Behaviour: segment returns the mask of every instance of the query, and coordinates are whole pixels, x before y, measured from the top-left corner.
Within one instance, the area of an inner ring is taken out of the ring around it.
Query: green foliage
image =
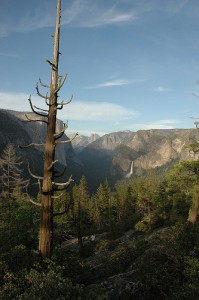
[[[199,259],[194,257],[185,257],[184,262],[185,262],[185,266],[184,271],[183,273],[185,278],[185,282],[183,286],[178,292],[177,296],[181,299],[198,299],[199,297],[199,289],[198,285],[199,279]]]
[[[82,288],[79,284],[75,285],[68,279],[63,277],[62,273],[62,269],[57,267],[55,270],[50,269],[47,273],[45,272],[39,272],[35,270],[30,270],[30,272],[25,276],[26,282],[29,286],[20,296],[20,299],[24,300],[29,299],[40,299],[44,300],[51,299],[56,299],[61,300],[68,299],[68,300],[72,299],[76,300],[77,299],[81,299],[82,292]]]
[[[142,241],[132,240],[131,241],[120,244],[110,256],[108,260],[108,266],[113,272],[113,270],[119,272],[124,271],[127,266],[131,265],[138,256],[145,250],[147,246],[147,242],[143,240]]]
[[[24,263],[22,268],[21,266],[18,271],[14,269],[15,273],[6,272],[3,277],[4,282],[1,289],[0,294],[1,299],[42,299],[61,299],[82,299],[83,290],[83,286],[78,284],[74,284],[71,280],[63,275],[63,267],[57,265],[51,261],[44,261],[39,263],[40,257],[38,257],[38,263],[32,264],[32,268],[25,268]]]
[[[135,224],[135,228],[136,230],[141,232],[145,232],[145,233],[149,231],[148,222],[147,218],[143,218],[143,219]]]
[[[119,299],[159,299],[166,300],[187,299],[199,299],[199,220],[196,219],[195,223],[186,222],[191,201],[196,190],[197,174],[189,177],[189,167],[193,168],[193,163],[181,163],[174,167],[162,182],[153,173],[149,173],[145,176],[117,183],[115,189],[112,193],[107,182],[101,184],[96,193],[91,198],[88,193],[86,182],[84,178],[75,186],[71,195],[66,194],[54,204],[58,212],[71,203],[67,216],[55,217],[55,229],[59,238],[63,229],[72,230],[75,236],[107,230],[106,238],[97,236],[95,243],[83,241],[85,254],[82,258],[77,252],[71,252],[61,247],[61,240],[55,238],[55,249],[52,260],[43,260],[35,249],[37,240],[39,213],[38,207],[34,206],[25,199],[13,200],[0,204],[0,299],[75,299],[92,300]],[[130,233],[122,233],[128,229],[131,229]]]
[[[86,283],[89,279],[90,275],[90,271],[86,264],[84,260],[79,254],[67,251],[65,249],[61,248],[56,248],[54,254],[52,258],[54,262],[58,265],[63,266],[63,275],[70,278],[76,282]]]
[[[197,141],[193,141],[193,142],[187,145],[186,148],[189,148],[189,151],[194,153],[194,156],[196,152],[197,154],[199,150],[199,143]]]
[[[10,200],[6,202],[0,203],[0,225],[1,251],[5,251],[11,249],[9,248],[21,244],[23,244],[29,247],[35,247],[37,241],[38,229],[39,211],[38,207],[34,206],[24,198],[25,199]]]
[[[171,222],[181,221],[185,221],[188,217],[189,210],[191,206],[194,199],[194,194],[195,196],[194,190],[198,180],[198,176],[199,162],[197,161],[189,161],[187,162],[182,162],[174,166],[170,173],[166,175],[166,179],[167,201],[170,202],[171,207],[170,212],[170,218]]]
[[[109,250],[114,250],[115,248],[118,244],[119,243],[113,240],[112,240],[103,239],[99,241],[96,245],[95,250],[95,254],[97,255],[101,253],[102,251]]]

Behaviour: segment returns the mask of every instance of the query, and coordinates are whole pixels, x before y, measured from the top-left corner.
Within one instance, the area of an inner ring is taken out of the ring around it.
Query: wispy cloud
[[[20,93],[4,92],[0,92],[0,108],[11,110],[24,111],[30,111],[30,106],[28,101],[29,95],[25,93]],[[36,96],[32,96],[32,100],[37,106],[41,105],[41,98],[40,98]]]
[[[164,120],[160,120],[156,121],[156,123],[163,124],[176,124],[180,123],[180,121],[175,119],[162,119]]]
[[[67,106],[67,113],[64,109],[60,111],[58,117],[63,120],[70,120],[81,121],[79,120],[86,121],[99,121],[103,122],[106,121],[110,122],[117,121],[128,120],[136,117],[140,114],[133,110],[129,109],[117,104],[108,102],[87,102],[75,101]],[[27,100],[29,97],[29,95],[24,93],[14,93],[0,92],[0,98],[1,108],[21,111],[30,111],[30,107]],[[41,98],[36,96],[32,96],[32,101],[37,107],[41,107]]]
[[[23,33],[28,32],[46,27],[52,27],[54,24],[54,16],[50,13],[42,11],[36,13],[35,15],[33,11],[32,14],[24,12],[24,15],[20,18],[22,19],[13,20],[15,19],[12,20],[8,23],[5,22],[0,24],[1,28],[0,29],[0,37],[4,37],[8,36],[11,32],[19,32]]]
[[[99,2],[91,0],[73,0],[70,5],[68,1],[62,3],[62,25],[69,25],[73,27],[83,27],[87,28],[98,27],[113,25],[123,24],[134,21],[137,17],[137,13],[132,9],[123,9],[119,8],[115,5],[110,5],[106,3],[102,5],[99,4]],[[21,16],[20,15],[15,18],[14,17],[6,19],[3,21],[1,21],[0,28],[0,37],[5,37],[11,32],[27,32],[38,29],[48,27],[54,26],[55,20],[55,8],[50,3],[49,7],[46,3],[41,3],[41,5],[29,11],[29,6],[25,7]],[[9,10],[7,13],[9,14]]]
[[[167,12],[169,12],[171,14],[176,14],[182,10],[190,1],[191,0],[178,0],[172,1],[174,0],[169,0],[168,2],[167,0],[166,8]]]
[[[89,28],[94,27],[100,27],[108,25],[115,25],[130,22],[136,19],[137,15],[133,9],[129,10],[122,10],[116,7],[116,5],[112,6],[108,5],[100,5],[95,1],[87,0],[81,1],[83,0],[75,0],[70,7],[65,8],[62,14],[62,20],[63,24],[69,24],[76,27],[85,27]]]
[[[135,80],[123,79],[114,79],[116,80],[112,80],[97,84],[94,85],[89,87],[85,87],[88,89],[105,88],[109,87],[120,86],[128,85],[137,83],[145,81],[146,80],[133,79]]]
[[[159,124],[135,124],[131,127],[134,129],[138,129],[136,130],[140,129],[144,130],[155,129],[172,129],[176,127],[172,126]]]
[[[102,27],[110,25],[120,25],[133,22],[150,12],[156,10],[173,14],[177,13],[188,4],[190,0],[183,0],[153,1],[143,0],[137,1],[117,1],[113,4],[108,1],[103,1],[103,2],[95,0],[75,0],[71,1],[63,1],[62,6],[62,25],[68,25],[74,27],[94,28],[98,27]],[[32,7],[28,5],[21,11],[22,13],[15,18],[14,17],[5,19],[0,23],[0,37],[5,37],[11,32],[27,32],[41,28],[54,26],[55,20],[55,8],[51,3],[47,2],[40,2],[40,4],[32,9]],[[9,11],[7,13],[9,17]]]
[[[0,52],[0,57],[16,58],[20,58],[20,56],[19,55],[15,53],[10,53],[12,52],[8,53],[10,52]]]
[[[170,88],[165,87],[161,86],[160,86],[153,88],[153,91],[159,93],[163,93],[170,92],[173,90]]]
[[[140,114],[139,113],[133,110],[128,109],[120,105],[112,103],[106,102],[75,102],[68,106],[67,109],[67,118],[73,120],[95,121],[102,121],[100,122],[106,121],[111,122],[115,121],[119,121],[131,119],[136,117]]]
[[[176,128],[176,124],[179,124],[180,122],[179,120],[171,119],[166,119],[164,120],[159,120],[152,123],[142,123],[132,124],[128,126],[128,129],[133,130],[141,130],[158,129],[172,129]]]

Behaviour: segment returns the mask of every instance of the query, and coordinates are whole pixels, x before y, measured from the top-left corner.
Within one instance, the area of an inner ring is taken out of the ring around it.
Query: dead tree
[[[29,183],[29,180],[26,180],[22,178],[22,169],[19,167],[22,165],[22,161],[21,161],[19,156],[17,156],[16,150],[13,144],[10,143],[6,145],[6,146],[3,150],[2,156],[0,158],[0,167],[2,174],[0,177],[0,186],[2,190],[1,198],[5,200],[17,198],[17,196],[21,194],[22,191],[26,189]]]
[[[52,254],[53,244],[53,200],[59,198],[59,196],[54,196],[54,191],[63,191],[69,186],[72,180],[72,176],[65,183],[56,183],[54,179],[55,175],[54,166],[57,162],[55,159],[55,149],[57,144],[63,144],[71,141],[72,140],[60,141],[58,140],[63,136],[68,124],[64,124],[63,128],[60,132],[56,132],[56,127],[57,111],[61,109],[72,101],[72,98],[66,102],[62,101],[58,102],[58,94],[66,79],[66,77],[59,75],[58,70],[60,52],[59,51],[60,30],[61,10],[61,0],[57,0],[56,19],[55,33],[52,36],[54,40],[53,59],[52,61],[47,60],[47,62],[51,68],[51,81],[49,86],[42,83],[41,78],[37,84],[36,87],[37,94],[44,99],[47,106],[47,110],[36,107],[32,104],[31,95],[29,99],[30,106],[32,111],[39,116],[39,121],[45,122],[47,127],[46,132],[46,141],[42,144],[30,144],[25,147],[34,146],[44,146],[44,159],[43,176],[41,177],[35,175],[29,170],[30,174],[37,179],[41,186],[42,199],[41,202],[40,230],[39,237],[39,250],[42,256],[45,257],[50,258]],[[49,88],[49,92],[44,95],[39,90],[39,83],[43,88]],[[32,120],[27,117],[28,121],[34,121]],[[55,215],[57,215],[56,211]]]

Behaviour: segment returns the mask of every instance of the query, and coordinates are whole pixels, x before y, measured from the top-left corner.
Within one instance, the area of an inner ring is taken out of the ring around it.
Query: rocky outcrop
[[[13,131],[14,133],[16,127],[20,127],[23,132],[19,133],[16,132],[15,139],[22,139],[23,141],[23,136],[28,135],[29,137],[29,142],[36,143],[41,143],[45,142],[46,134],[46,125],[43,121],[42,123],[42,117],[41,117],[31,112],[21,112],[9,110],[0,110],[1,114],[3,114],[13,122],[14,126]],[[56,147],[56,158],[59,162],[59,163],[63,165],[67,165],[67,161],[74,158],[74,152],[71,143],[67,143],[65,144],[61,144]],[[61,131],[63,127],[63,122],[57,119],[56,129],[57,133]],[[7,126],[5,126],[5,130],[1,131],[1,135],[7,136],[6,131],[6,127],[9,127],[9,122],[7,122]],[[68,137],[64,134],[60,140],[68,140]],[[37,147],[37,151],[43,152],[43,147]],[[29,122],[28,119],[31,120],[41,120],[36,122]],[[27,144],[21,141],[20,145],[25,145]]]
[[[25,146],[31,143],[44,143],[46,136],[46,124],[40,121],[38,122],[27,122],[26,114],[28,119],[35,120],[41,119],[42,118],[31,112],[20,112],[0,109],[0,154],[5,146],[9,143],[15,144],[17,150],[17,154],[23,162],[24,178],[30,178],[32,183],[36,182],[30,175],[28,171],[27,164],[29,163],[32,173],[37,175],[42,176],[43,172],[43,146],[39,147],[30,147],[26,149],[22,149],[18,146]],[[70,142],[68,142],[64,144],[57,145],[56,150],[56,154],[55,159],[59,161],[55,164],[55,170],[59,173],[63,171],[65,166],[67,166],[66,170],[60,180],[66,180],[72,173],[74,179],[78,181],[80,172],[79,167],[77,163],[74,151]],[[57,132],[61,131],[63,127],[62,121],[58,120],[57,123]],[[68,137],[64,134],[60,140],[68,140]],[[34,185],[35,192],[37,192],[35,187]]]
[[[176,129],[166,130],[154,129],[152,130],[142,130],[135,132],[128,131],[111,133],[103,136],[85,147],[79,154],[79,156],[86,169],[95,170],[92,175],[98,177],[97,170],[103,171],[106,176],[111,178],[111,176],[122,177],[127,176],[130,172],[136,175],[141,174],[147,169],[154,168],[162,168],[171,165],[176,162],[183,160],[188,160],[199,159],[199,155],[197,154],[193,155],[187,146],[195,141],[199,142],[199,130],[195,129]],[[133,170],[131,170],[132,163],[133,161]]]
[[[103,136],[93,135],[90,138],[81,136],[73,141],[73,146],[70,142],[58,146],[56,150],[56,159],[58,159],[61,165],[68,165],[70,174],[74,174],[74,179],[79,180],[83,174],[86,176],[89,186],[92,186],[92,191],[95,191],[99,184],[107,178],[112,185],[116,180],[127,177],[131,174],[137,175],[144,173],[146,169],[153,168],[166,168],[179,161],[184,160],[194,160],[199,159],[199,154],[194,154],[189,151],[188,145],[194,142],[199,142],[199,129],[174,129],[166,130],[154,129],[152,130],[141,130],[136,132],[124,131],[111,133]],[[0,109],[0,152],[8,142],[18,145],[26,145],[32,142],[37,143],[45,142],[46,128],[45,122],[27,122],[26,114],[29,119],[38,119],[38,116],[33,113],[20,112],[4,110]],[[34,167],[43,163],[43,147],[37,147],[27,152],[30,157],[28,160],[39,162],[38,164],[34,164]],[[60,131],[63,127],[62,121],[57,120],[57,131]],[[66,135],[61,138],[64,140],[68,139]]]
[[[176,129],[174,130],[157,130],[141,131],[137,132],[132,140],[128,145],[133,150],[141,154],[134,161],[134,165],[135,171],[137,168],[137,173],[139,173],[143,170],[153,168],[161,167],[165,165],[170,164],[175,161],[187,160],[198,159],[199,157],[197,153],[194,157],[187,146],[195,141],[199,141],[199,131],[196,129]]]
[[[80,151],[91,143],[95,142],[96,140],[100,138],[100,136],[98,134],[94,133],[89,136],[79,135],[72,141],[72,145],[75,151],[79,152]]]

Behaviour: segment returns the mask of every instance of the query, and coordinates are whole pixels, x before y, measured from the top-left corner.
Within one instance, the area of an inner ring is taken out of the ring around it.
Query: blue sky
[[[125,130],[136,131],[140,129],[161,128],[194,128],[193,120],[188,117],[199,117],[199,98],[192,94],[199,95],[199,0],[62,0],[62,9],[60,50],[62,54],[60,58],[60,73],[69,75],[60,93],[60,99],[69,99],[73,93],[73,101],[60,112],[58,118],[69,122],[69,132],[78,132],[82,134],[88,134],[92,132],[104,133]],[[47,84],[50,79],[50,68],[45,61],[52,58],[52,38],[50,37],[54,30],[56,0],[0,0],[0,107],[24,111],[30,110],[27,99],[31,93],[34,105],[45,108],[43,100],[36,95],[35,86],[39,77]]]

